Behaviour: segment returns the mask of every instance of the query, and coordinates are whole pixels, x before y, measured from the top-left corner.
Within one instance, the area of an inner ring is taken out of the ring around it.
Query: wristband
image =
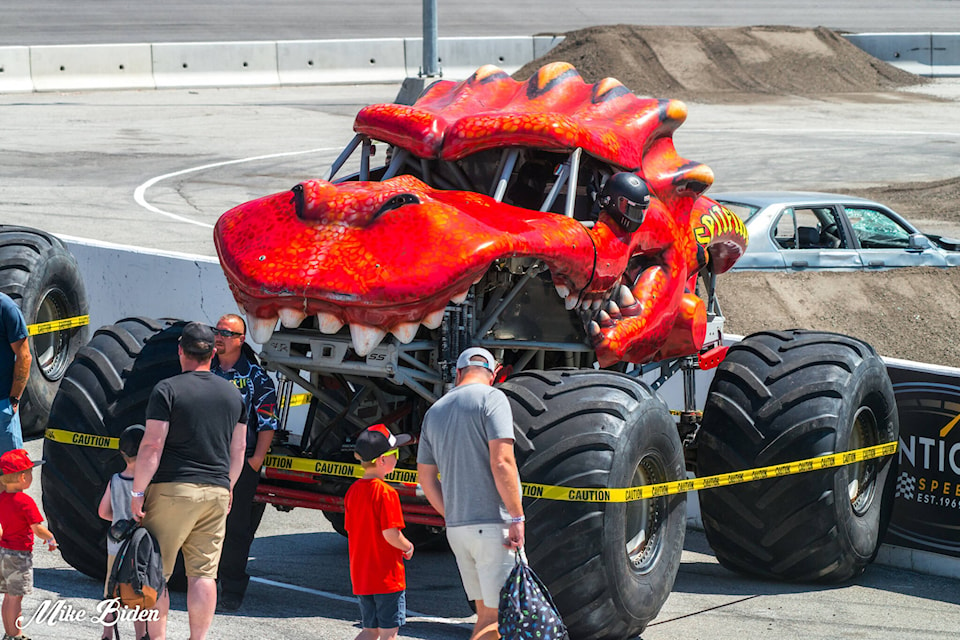
[[[140,497],[140,498],[144,497],[145,493],[136,491],[131,491],[131,496],[134,497]]]
[[[513,517],[510,518],[510,522],[513,523],[521,523],[525,522],[525,518],[524,514],[519,516]]]

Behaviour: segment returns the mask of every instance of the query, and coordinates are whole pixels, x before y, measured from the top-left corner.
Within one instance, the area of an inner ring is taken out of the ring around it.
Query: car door
[[[897,215],[879,208],[862,205],[856,206],[844,206],[844,210],[857,245],[861,261],[866,268],[880,268],[914,266],[947,266],[942,252],[929,240]]]
[[[830,205],[794,205],[783,209],[780,216],[772,228],[775,243],[779,248],[785,267],[795,269],[829,270],[838,269],[861,269],[863,265],[859,253],[852,245],[848,232],[842,223],[841,213],[837,207]]]

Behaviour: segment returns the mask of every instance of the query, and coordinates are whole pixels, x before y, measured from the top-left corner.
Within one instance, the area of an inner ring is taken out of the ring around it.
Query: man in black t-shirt
[[[188,583],[188,610],[191,639],[205,638],[213,619],[217,599],[216,578],[232,491],[242,470],[246,437],[246,418],[242,396],[235,386],[209,371],[214,345],[214,332],[209,326],[191,322],[184,326],[179,345],[179,357],[183,373],[158,383],[150,396],[146,414],[146,428],[139,450],[132,492],[132,512],[154,536],[160,545],[165,579],[170,580],[179,551],[183,552]],[[159,621],[147,624],[150,637],[165,637],[169,600],[167,589],[158,601]]]

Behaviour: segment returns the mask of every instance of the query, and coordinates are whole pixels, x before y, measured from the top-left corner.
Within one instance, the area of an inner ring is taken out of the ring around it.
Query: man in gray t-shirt
[[[497,638],[497,611],[500,590],[516,561],[515,555],[524,544],[524,520],[519,475],[513,448],[514,440],[512,412],[505,393],[492,387],[497,365],[492,355],[483,348],[468,348],[458,357],[456,386],[426,412],[421,430],[418,453],[418,472],[421,486],[431,505],[446,519],[448,542],[455,555],[468,599],[475,601],[478,618],[471,638]]]

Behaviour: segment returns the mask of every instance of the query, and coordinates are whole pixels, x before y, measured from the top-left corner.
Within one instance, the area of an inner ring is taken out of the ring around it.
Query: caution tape
[[[54,442],[60,443],[109,449],[119,449],[119,437],[114,437],[85,434],[52,428],[48,428],[45,433],[45,438]]]
[[[628,488],[573,488],[527,483],[523,483],[523,497],[575,502],[599,502],[622,503],[738,484],[832,468],[894,454],[899,447],[896,441],[885,444],[788,463],[710,476]]]
[[[305,405],[310,403],[312,396],[308,393],[303,393],[301,394],[295,394],[291,395],[289,407]],[[281,402],[281,407],[285,404],[282,400]]]
[[[281,470],[294,471],[313,474],[353,478],[361,478],[364,474],[364,468],[358,464],[302,458],[290,456],[267,455],[264,460],[265,467]],[[417,471],[405,469],[396,469],[384,478],[389,481],[410,484],[418,484]]]
[[[89,314],[75,317],[27,325],[28,334],[32,336],[66,330],[78,327],[89,325]]]
[[[522,482],[523,497],[573,502],[623,503],[786,476],[838,467],[891,455],[898,451],[898,442],[894,442],[782,464],[716,475],[627,488],[575,488]],[[277,455],[267,455],[263,466],[274,469],[349,478],[363,477],[364,470],[359,464]],[[118,448],[118,438],[83,434],[47,428],[46,439],[61,443],[104,448]],[[389,481],[410,484],[418,484],[417,471],[405,469],[397,469],[385,477]]]

